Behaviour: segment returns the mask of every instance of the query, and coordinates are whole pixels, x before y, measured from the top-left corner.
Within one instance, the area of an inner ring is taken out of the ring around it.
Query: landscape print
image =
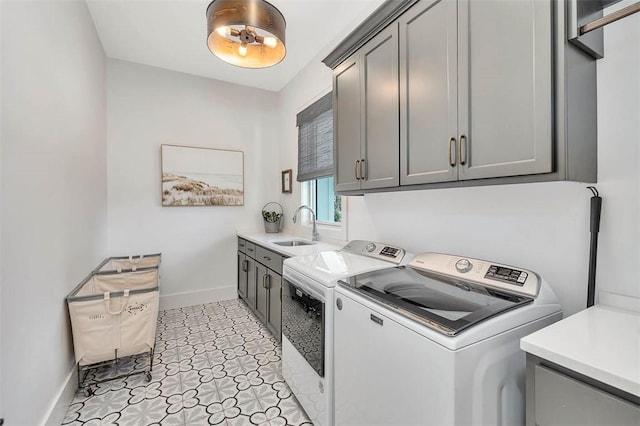
[[[242,206],[244,202],[243,163],[243,152],[225,150],[169,145],[161,145],[162,177],[162,206]]]

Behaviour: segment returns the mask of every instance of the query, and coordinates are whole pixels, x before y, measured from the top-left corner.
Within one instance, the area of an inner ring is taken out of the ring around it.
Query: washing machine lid
[[[483,321],[532,302],[533,298],[506,292],[498,289],[490,288],[457,278],[448,277],[409,267],[400,266],[361,274],[341,280],[340,283],[364,296],[383,304],[401,314],[449,336],[453,336]]]
[[[386,261],[347,252],[340,250],[326,251],[311,255],[297,256],[284,260],[284,275],[287,279],[287,268],[290,268],[318,283],[328,287],[334,287],[338,280],[349,276],[390,267],[395,265]]]

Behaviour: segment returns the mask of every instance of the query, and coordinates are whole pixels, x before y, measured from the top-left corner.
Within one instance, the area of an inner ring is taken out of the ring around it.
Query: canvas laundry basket
[[[131,256],[111,257],[102,262],[96,269],[95,272],[100,272],[115,271],[119,272],[128,271],[134,271],[145,268],[159,267],[161,260],[161,253],[151,254],[135,256]]]
[[[93,273],[89,276],[67,296],[67,300],[72,328],[75,357],[80,366],[87,365],[152,351],[154,347],[159,301],[158,268],[127,272]]]

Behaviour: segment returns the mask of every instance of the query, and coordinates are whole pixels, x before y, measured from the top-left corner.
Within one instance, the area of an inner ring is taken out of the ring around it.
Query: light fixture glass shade
[[[283,15],[276,7],[264,0],[214,0],[209,5],[206,12],[207,16],[208,36],[207,43],[210,51],[219,58],[233,65],[248,68],[263,68],[275,65],[282,61],[286,55],[285,38],[286,22]]]

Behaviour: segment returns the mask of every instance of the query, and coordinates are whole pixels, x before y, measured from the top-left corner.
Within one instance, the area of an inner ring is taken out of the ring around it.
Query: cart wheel
[[[145,374],[145,376],[147,380],[147,382],[151,382],[152,378],[152,377],[151,373],[147,371]]]

